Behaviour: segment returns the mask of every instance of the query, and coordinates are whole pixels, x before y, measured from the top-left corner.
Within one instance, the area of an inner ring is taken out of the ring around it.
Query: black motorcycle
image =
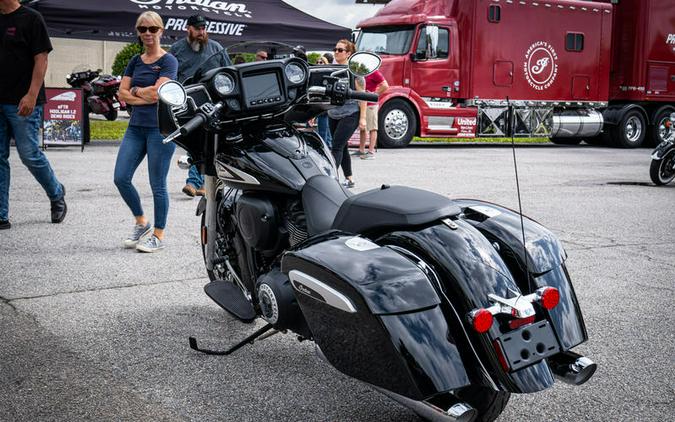
[[[658,186],[665,185],[675,180],[675,129],[672,127],[675,122],[675,113],[671,113],[668,120],[664,121],[662,130],[665,131],[662,142],[656,147],[651,156],[650,175],[651,180]]]
[[[186,150],[206,178],[206,197],[198,204],[204,258],[210,281],[204,288],[209,297],[243,323],[264,319],[265,326],[225,351],[203,349],[190,337],[191,348],[209,354],[228,355],[244,345],[278,332],[293,332],[301,340],[314,340],[318,355],[338,370],[372,386],[427,419],[447,421],[495,420],[505,407],[512,393],[533,393],[553,386],[555,376],[578,386],[594,375],[595,363],[569,350],[587,340],[587,332],[565,262],[567,256],[559,240],[549,230],[509,209],[479,200],[451,200],[438,194],[409,187],[385,185],[356,195],[341,187],[331,153],[316,133],[297,130],[296,126],[349,99],[377,101],[376,95],[352,89],[354,76],[362,77],[379,67],[380,57],[369,53],[355,53],[347,66],[311,66],[295,57],[211,69],[197,75],[187,88],[171,80],[160,87],[159,121],[166,142],[175,142]]]

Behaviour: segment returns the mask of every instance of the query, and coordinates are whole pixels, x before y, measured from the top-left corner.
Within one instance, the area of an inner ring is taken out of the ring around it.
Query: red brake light
[[[484,333],[488,331],[492,325],[493,321],[493,316],[488,310],[480,308],[480,309],[475,310],[470,313],[470,321],[475,331],[479,333]]]
[[[560,296],[558,289],[551,287],[546,287],[541,294],[541,298],[540,303],[545,309],[550,310],[557,306],[559,302]]]

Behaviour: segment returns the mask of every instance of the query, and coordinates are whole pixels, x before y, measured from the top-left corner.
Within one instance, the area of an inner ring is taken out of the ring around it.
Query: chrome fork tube
[[[208,271],[213,271],[213,260],[215,253],[215,242],[217,238],[217,214],[216,191],[216,177],[212,176],[205,176],[206,210],[205,224],[206,226],[206,236],[207,240],[206,245],[206,266]]]
[[[207,239],[206,246],[206,269],[213,272],[214,266],[214,262],[217,233],[217,200],[216,198],[217,180],[215,176],[205,175],[206,208],[205,213],[206,235]],[[213,138],[213,142],[212,146],[214,154],[214,158],[216,153],[219,138],[217,134]]]

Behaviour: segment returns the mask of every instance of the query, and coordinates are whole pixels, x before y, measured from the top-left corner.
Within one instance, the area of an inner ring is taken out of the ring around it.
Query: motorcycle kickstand
[[[189,337],[189,344],[190,348],[194,350],[205,354],[212,355],[228,355],[232,353],[242,347],[248,344],[253,344],[255,340],[262,336],[268,331],[274,327],[270,324],[266,324],[266,325],[241,341],[226,350],[220,351],[198,348],[197,340],[193,337]],[[276,333],[272,333],[260,339],[264,339]]]

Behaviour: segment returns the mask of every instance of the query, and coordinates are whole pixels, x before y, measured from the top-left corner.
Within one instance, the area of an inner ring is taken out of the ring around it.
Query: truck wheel
[[[417,122],[415,113],[409,104],[403,100],[399,99],[394,99],[388,102],[379,110],[379,116],[378,145],[384,148],[399,148],[407,146],[411,141],[417,130]]]
[[[580,138],[570,138],[560,137],[556,137],[554,138],[550,138],[550,141],[555,144],[562,145],[577,145],[581,143],[582,139]]]
[[[627,112],[622,118],[619,124],[612,132],[612,140],[614,146],[622,148],[637,148],[643,145],[646,134],[646,124],[645,119],[640,111],[634,109]]]
[[[647,142],[649,147],[654,147],[663,142],[668,131],[665,125],[670,119],[670,114],[675,111],[671,108],[665,108],[657,113],[654,119],[654,125],[650,127],[648,142]]]

